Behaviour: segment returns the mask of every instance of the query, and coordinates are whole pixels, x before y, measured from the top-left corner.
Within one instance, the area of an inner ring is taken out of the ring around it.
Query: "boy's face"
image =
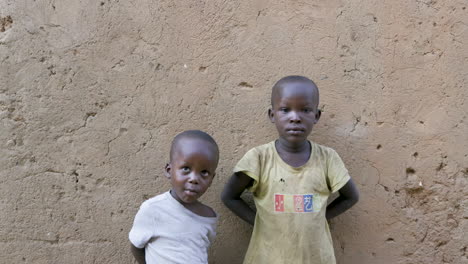
[[[269,118],[276,126],[280,137],[288,142],[293,144],[305,141],[320,117],[321,113],[318,109],[318,91],[311,84],[299,82],[285,83],[282,88],[278,89],[273,97],[272,107],[269,111]]]
[[[177,145],[170,162],[165,168],[166,176],[171,182],[172,187],[171,192],[172,196],[182,204],[188,204],[196,202],[205,192],[211,184],[216,170],[218,158],[215,148],[205,141],[200,139],[186,138],[181,138],[177,144]]]

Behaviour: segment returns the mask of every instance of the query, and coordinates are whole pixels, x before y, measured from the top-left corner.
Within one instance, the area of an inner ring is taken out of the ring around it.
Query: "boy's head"
[[[271,101],[271,107],[268,112],[270,120],[275,124],[281,138],[292,144],[301,143],[306,140],[308,136],[312,131],[313,126],[317,123],[321,116],[321,112],[318,108],[319,100],[319,92],[315,83],[311,80],[302,76],[288,76],[279,80],[272,88]]]
[[[219,150],[217,145],[213,138],[205,132],[198,130],[188,130],[179,134],[173,139],[170,152],[170,162],[166,164],[165,171],[166,176],[171,182],[172,187],[171,192],[172,196],[182,204],[187,204],[196,202],[205,192],[211,184],[218,164],[219,156]]]

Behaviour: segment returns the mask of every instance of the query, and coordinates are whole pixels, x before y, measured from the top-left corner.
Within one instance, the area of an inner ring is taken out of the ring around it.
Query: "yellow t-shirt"
[[[300,167],[293,167],[284,162],[277,152],[274,141],[249,150],[234,168],[234,172],[243,172],[254,180],[254,184],[249,189],[253,194],[257,210],[254,228],[247,253],[243,264],[280,264],[291,263],[298,264],[302,263],[313,264],[336,264],[332,241],[328,225],[325,216],[327,201],[330,194],[337,191],[347,183],[350,177],[341,159],[333,149],[311,142],[311,154],[307,163]]]

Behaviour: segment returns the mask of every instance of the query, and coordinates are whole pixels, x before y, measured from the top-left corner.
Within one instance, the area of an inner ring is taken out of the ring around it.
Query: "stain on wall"
[[[218,237],[210,251],[210,263],[240,263],[248,245],[251,228],[225,209],[219,200],[221,190],[237,160],[250,148],[275,139],[275,128],[267,119],[270,88],[277,79],[290,74],[306,75],[316,81],[321,91],[320,106],[324,112],[311,137],[316,142],[335,148],[344,160],[361,193],[361,201],[355,208],[330,222],[338,263],[403,263],[467,263],[468,187],[467,65],[468,59],[468,13],[466,1],[372,1],[172,1],[140,1],[0,0],[0,194],[0,263],[131,263],[127,235],[140,202],[170,188],[162,170],[168,157],[170,139],[185,129],[202,129],[212,134],[220,145],[222,157],[216,178],[203,199],[220,213]]]

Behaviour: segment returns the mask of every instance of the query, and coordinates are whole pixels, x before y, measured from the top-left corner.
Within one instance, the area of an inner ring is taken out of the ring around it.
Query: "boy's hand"
[[[240,198],[241,195],[245,189],[252,185],[253,179],[241,172],[238,172],[233,174],[225,186],[221,196],[223,203],[233,212],[242,219],[252,225],[254,225],[256,212],[251,208],[250,208],[246,202]]]
[[[339,191],[340,196],[327,206],[326,213],[326,219],[328,220],[337,216],[341,214],[350,208],[359,201],[359,193],[357,189],[355,184],[351,178]]]

